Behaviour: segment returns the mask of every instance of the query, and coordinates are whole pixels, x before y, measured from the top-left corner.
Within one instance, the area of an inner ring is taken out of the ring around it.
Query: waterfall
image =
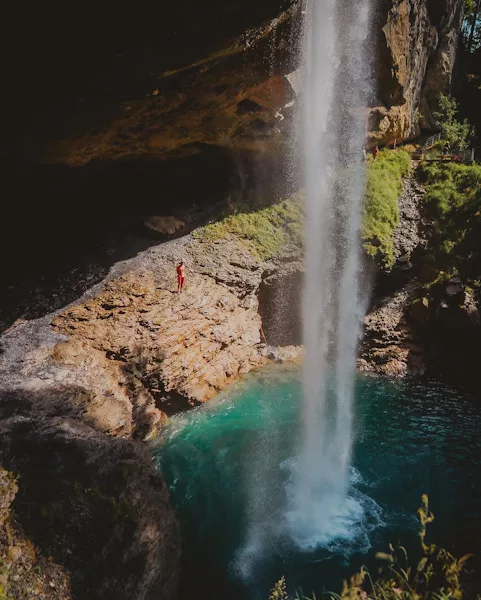
[[[335,536],[345,510],[352,442],[353,392],[356,347],[362,314],[359,285],[361,205],[364,187],[364,172],[362,149],[365,142],[366,108],[370,86],[369,49],[370,0],[307,0],[304,7],[303,60],[304,71],[301,136],[303,165],[306,193],[306,273],[303,302],[305,356],[303,370],[303,432],[295,468],[289,489],[288,528],[293,539],[301,547],[312,548]]]

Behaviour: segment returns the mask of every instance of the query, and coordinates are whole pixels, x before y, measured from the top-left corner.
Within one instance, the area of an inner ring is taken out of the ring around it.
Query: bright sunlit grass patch
[[[224,238],[230,234],[236,235],[256,256],[263,260],[271,259],[280,254],[287,244],[302,245],[303,233],[303,197],[300,192],[293,196],[260,210],[246,211],[241,210],[228,216],[222,220],[208,225],[199,229],[194,235],[198,239],[208,242]]]
[[[364,204],[362,238],[364,247],[367,253],[378,260],[387,268],[393,267],[394,259],[394,231],[399,221],[399,211],[398,200],[402,192],[402,179],[410,173],[410,155],[403,150],[394,151],[382,150],[374,161],[371,157],[367,169],[367,177]]]

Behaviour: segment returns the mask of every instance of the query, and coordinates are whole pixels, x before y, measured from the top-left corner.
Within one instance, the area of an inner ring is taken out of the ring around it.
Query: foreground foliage
[[[378,577],[373,577],[364,567],[347,581],[344,581],[342,590],[339,594],[331,592],[327,594],[333,600],[462,600],[463,593],[460,577],[467,561],[471,555],[466,555],[458,559],[442,548],[438,549],[436,544],[426,544],[426,528],[435,518],[430,510],[427,496],[423,494],[418,512],[420,527],[419,533],[421,557],[415,564],[410,564],[406,549],[402,546],[394,548],[391,544],[387,553],[379,552],[375,557],[385,565],[379,569]],[[269,600],[288,600],[285,578],[283,576],[275,585],[270,594]],[[311,598],[297,594],[295,600],[316,600],[315,595]]]
[[[410,172],[410,155],[403,150],[394,151],[386,150],[381,150],[376,159],[370,158],[367,170],[367,178],[364,205],[362,237],[364,248],[368,254],[380,262],[384,267],[389,269],[394,264],[394,231],[399,221],[399,211],[398,200],[403,188],[402,179]]]

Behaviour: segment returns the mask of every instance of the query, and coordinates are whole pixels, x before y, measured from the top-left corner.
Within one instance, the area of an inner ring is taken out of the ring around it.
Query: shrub
[[[394,231],[399,221],[399,214],[398,199],[402,192],[402,179],[410,172],[410,155],[403,150],[394,151],[382,150],[375,160],[369,159],[367,174],[366,188],[364,204],[362,237],[365,250],[371,256],[377,258],[387,269],[391,268],[394,262]]]
[[[441,94],[438,103],[438,108],[433,113],[434,118],[439,122],[442,127],[442,135],[444,139],[448,141],[452,149],[458,149],[461,151],[468,149],[474,138],[475,132],[473,128],[466,119],[462,122],[457,119],[458,109],[458,104],[453,97]]]
[[[460,211],[466,209],[470,212],[476,212],[481,206],[481,165],[467,165],[439,162],[441,163],[421,163],[419,173],[427,188],[425,199],[442,216],[446,216],[455,211]]]
[[[442,162],[421,165],[419,173],[426,187],[425,201],[435,224],[435,232],[434,242],[431,246],[431,262],[438,268],[448,271],[455,268],[464,272],[468,280],[480,274],[477,266],[479,259],[479,240],[481,233],[481,165],[464,165]]]

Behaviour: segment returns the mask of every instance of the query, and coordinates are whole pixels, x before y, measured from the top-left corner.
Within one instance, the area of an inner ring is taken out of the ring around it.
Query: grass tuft
[[[248,248],[253,254],[262,260],[270,259],[280,255],[283,249],[290,243],[301,247],[303,239],[303,195],[299,193],[289,198],[260,210],[250,212],[240,211],[227,217],[220,221],[213,223],[201,228],[193,234],[196,238],[206,242],[219,240],[231,235],[236,235]]]
[[[280,255],[283,249],[290,244],[301,246],[303,242],[303,211],[304,195],[300,192],[291,197],[259,210],[239,208],[234,213],[219,221],[201,228],[194,233],[195,237],[203,241],[215,241],[231,235],[237,236],[249,249],[253,254],[262,260],[270,259]],[[365,251],[380,262],[386,268],[392,267],[394,260],[394,231],[399,221],[398,199],[402,191],[402,178],[410,172],[410,155],[403,150],[396,151],[382,150],[376,159],[368,158],[366,189],[364,204],[362,238]]]

